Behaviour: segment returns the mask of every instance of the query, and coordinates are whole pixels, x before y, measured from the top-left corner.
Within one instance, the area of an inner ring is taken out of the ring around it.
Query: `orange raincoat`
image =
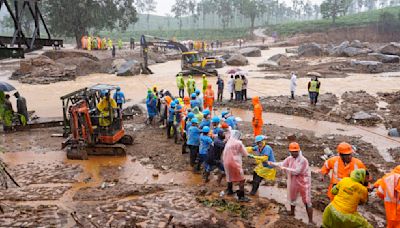
[[[207,88],[204,95],[204,109],[210,109],[208,110],[212,111],[214,99],[214,90],[213,92],[212,87],[211,85],[207,85]]]
[[[359,169],[366,169],[365,165],[358,159],[353,157],[350,163],[345,166],[344,163],[340,157],[341,156],[335,156],[325,161],[324,165],[321,169],[321,173],[324,175],[328,174],[332,169],[331,180],[330,178],[330,183],[327,194],[331,201],[333,200],[334,196],[331,192],[333,185],[338,183],[339,181],[345,177],[349,177],[351,172],[354,170]]]
[[[377,196],[385,201],[384,202],[386,212],[387,224],[387,228],[399,228],[400,226],[400,169],[400,165],[384,176],[375,183],[374,187],[378,188]]]
[[[259,100],[259,97],[257,96],[255,97],[253,97],[252,102],[254,107],[253,114],[252,127],[253,125],[254,136],[257,136],[262,134],[262,128],[263,124],[262,113],[263,110]]]

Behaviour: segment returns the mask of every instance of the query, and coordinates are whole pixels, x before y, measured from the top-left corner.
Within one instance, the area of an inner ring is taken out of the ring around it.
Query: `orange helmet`
[[[226,129],[230,128],[229,127],[229,125],[228,124],[224,122],[224,123],[221,124],[221,128]]]
[[[292,152],[296,152],[300,151],[300,147],[298,143],[297,142],[293,142],[289,144],[289,151]]]
[[[190,98],[188,96],[184,96],[183,100],[184,102],[184,104],[190,104]]]
[[[352,146],[349,144],[345,142],[340,143],[337,147],[337,152],[340,154],[352,154],[353,150]]]
[[[259,98],[260,97],[256,96],[252,98],[252,101],[253,105],[259,103]]]

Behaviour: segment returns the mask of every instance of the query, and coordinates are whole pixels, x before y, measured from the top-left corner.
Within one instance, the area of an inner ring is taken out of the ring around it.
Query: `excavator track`
[[[124,135],[119,141],[119,143],[126,145],[132,145],[134,142],[134,137],[130,135]]]
[[[123,144],[118,143],[118,144],[111,145],[103,144],[98,144],[94,146],[84,147],[76,147],[68,146],[67,149],[67,158],[73,160],[87,160],[89,155],[92,156],[125,156],[126,154],[126,146]]]

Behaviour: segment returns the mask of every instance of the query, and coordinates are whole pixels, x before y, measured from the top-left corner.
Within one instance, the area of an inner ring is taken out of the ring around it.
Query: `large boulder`
[[[297,54],[298,52],[298,48],[296,47],[294,48],[286,48],[285,51],[287,53]]]
[[[278,54],[271,56],[268,60],[268,61],[272,61],[277,63],[279,65],[288,65],[290,61],[290,59],[286,56],[288,55],[282,54]]]
[[[247,47],[242,49],[240,49],[239,52],[241,55],[248,57],[261,57],[261,49],[256,47]]]
[[[262,67],[271,68],[275,68],[279,66],[277,62],[269,60],[267,60],[257,65],[257,67]]]
[[[399,63],[400,61],[400,57],[396,55],[387,55],[379,53],[371,53],[367,55],[372,58],[383,63]]]
[[[358,48],[362,48],[365,46],[358,40],[354,40],[350,43],[350,47]]]
[[[227,65],[236,66],[241,66],[248,65],[248,61],[246,57],[240,54],[236,54],[230,57],[230,58],[226,60]]]
[[[112,65],[112,69],[115,69],[116,71],[127,61],[124,59],[115,59],[114,61],[113,59]]]
[[[66,50],[60,51],[54,50],[51,50],[44,52],[42,55],[46,56],[53,60],[57,60],[63,58],[68,58],[85,57],[90,59],[94,61],[99,61],[99,59],[91,54],[84,51],[72,50]]]
[[[66,66],[75,66],[76,70],[77,76],[84,76],[93,73],[107,73],[108,71],[108,67],[104,64],[100,63],[99,61],[95,61],[89,58],[85,57],[78,57],[70,58],[72,57],[68,57],[64,58],[61,58],[56,61],[57,63],[61,63],[65,65]]]
[[[140,74],[141,67],[139,62],[134,60],[130,60],[121,65],[117,72],[117,76],[132,76]]]
[[[380,49],[380,53],[385,54],[393,55],[397,55],[400,56],[400,43],[393,42],[389,44],[381,47]]]
[[[373,61],[364,61],[352,60],[351,62],[351,66],[363,73],[379,73],[383,72],[383,65],[381,62]]]
[[[361,56],[365,56],[370,52],[372,52],[368,49],[366,49],[351,47],[347,47],[343,49],[342,54],[341,52],[339,56],[348,57]]]
[[[302,44],[298,49],[298,55],[303,57],[307,57],[322,56],[323,52],[323,50],[319,44],[312,42],[314,43],[310,43]]]

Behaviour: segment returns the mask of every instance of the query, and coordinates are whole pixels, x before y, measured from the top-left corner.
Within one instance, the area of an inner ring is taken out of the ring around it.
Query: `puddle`
[[[394,161],[392,157],[388,152],[388,149],[395,148],[400,146],[400,142],[394,138],[387,136],[387,131],[384,126],[372,127],[364,127],[352,125],[347,125],[335,122],[311,120],[303,117],[274,113],[267,113],[263,112],[264,124],[273,124],[281,126],[314,132],[317,137],[327,134],[336,134],[359,137],[363,140],[370,143],[376,147],[385,161],[390,162]],[[253,116],[252,111],[240,109],[231,109],[234,115],[241,118],[244,121],[251,121]]]

